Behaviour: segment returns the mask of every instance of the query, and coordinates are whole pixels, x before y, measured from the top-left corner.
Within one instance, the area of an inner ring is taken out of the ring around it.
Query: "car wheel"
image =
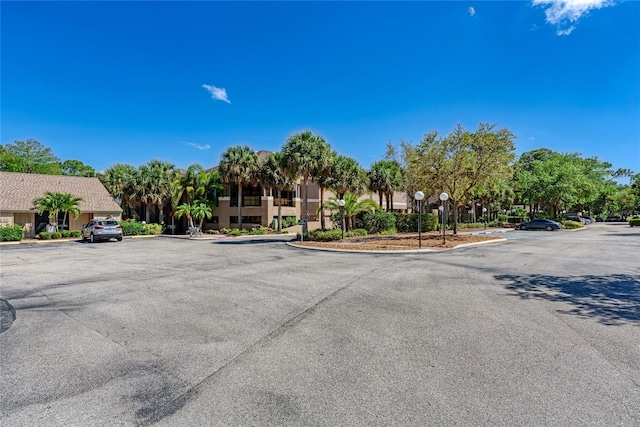
[[[546,231],[553,231],[553,228],[551,226],[547,226],[546,229]]]
[[[91,243],[95,243],[95,237],[93,233],[91,233],[90,237],[90,241]]]
[[[520,228],[520,230],[527,230],[527,227],[523,225],[521,225]]]
[[[87,239],[85,235],[83,233],[82,236],[82,241],[85,242],[87,241]]]
[[[122,237],[118,237],[117,240],[118,241],[122,241]]]

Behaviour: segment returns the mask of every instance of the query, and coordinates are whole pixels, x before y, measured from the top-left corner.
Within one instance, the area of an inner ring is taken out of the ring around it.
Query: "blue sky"
[[[208,168],[218,163],[221,154],[228,146],[246,144],[255,149],[279,150],[289,135],[307,128],[325,137],[337,152],[355,157],[365,168],[383,156],[387,142],[418,141],[431,129],[447,134],[458,123],[473,130],[479,122],[491,122],[515,132],[517,153],[543,147],[562,152],[579,152],[640,173],[640,25],[640,2],[604,0],[538,0],[511,2],[233,2],[1,2],[1,143],[34,138],[51,148],[61,160],[79,159],[100,171],[118,162],[138,166],[152,159],[168,160],[180,168],[197,162]]]

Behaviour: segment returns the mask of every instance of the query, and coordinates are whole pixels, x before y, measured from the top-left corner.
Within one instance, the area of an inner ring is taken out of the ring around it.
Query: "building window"
[[[243,224],[256,224],[260,225],[262,224],[262,220],[261,216],[242,216],[242,220]],[[230,224],[238,224],[238,216],[230,216]]]
[[[242,207],[250,207],[261,206],[262,187],[258,186],[242,186]],[[230,207],[238,207],[238,187],[235,185],[230,185]]]
[[[293,191],[283,190],[285,191],[281,191],[281,197],[279,200],[277,196],[277,191],[274,191],[275,195],[273,199],[274,200],[273,205],[278,207],[279,203],[282,206],[294,207],[295,206],[294,202],[295,192]]]

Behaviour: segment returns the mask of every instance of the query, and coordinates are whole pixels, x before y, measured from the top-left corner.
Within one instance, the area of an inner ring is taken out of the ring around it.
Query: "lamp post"
[[[421,241],[421,224],[422,220],[421,211],[422,200],[424,199],[424,193],[421,191],[417,191],[414,196],[414,197],[418,203],[418,224],[419,244],[419,248],[423,247],[422,246]]]
[[[484,207],[482,209],[484,220],[485,225],[484,228],[486,231],[487,227],[487,219],[486,215],[487,209],[488,208]]]
[[[345,213],[344,208],[345,204],[345,200],[341,198],[338,202],[338,203],[340,207],[341,217],[342,225],[341,230],[342,228],[342,240],[344,239],[345,223]]]
[[[446,205],[446,201],[447,201],[449,197],[447,193],[446,192],[442,192],[439,196],[439,198],[442,202],[443,210],[443,244],[446,244],[446,224],[447,220]]]

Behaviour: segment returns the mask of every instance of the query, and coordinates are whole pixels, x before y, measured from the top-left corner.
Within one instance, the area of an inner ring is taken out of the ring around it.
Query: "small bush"
[[[42,240],[48,240],[52,238],[52,233],[50,232],[43,231],[39,233],[39,238]]]
[[[393,213],[385,212],[376,212],[372,213],[366,213],[363,217],[364,229],[370,234],[378,234],[396,227],[396,218]]]
[[[61,230],[60,232],[62,237],[64,238],[68,238],[71,237],[71,231],[69,230]]]
[[[81,237],[82,233],[81,230],[71,230],[70,235],[72,237]]]
[[[137,235],[141,235],[146,234],[145,226],[141,223],[134,220],[130,220],[126,221],[120,221],[120,225],[122,226],[123,234],[125,236]]]
[[[297,220],[295,216],[288,216],[282,218],[282,228],[285,228],[297,225]]]
[[[261,235],[265,234],[265,230],[260,228],[257,228],[252,230],[247,234],[252,235]]]
[[[396,218],[396,227],[399,233],[413,233],[418,231],[417,223],[418,217],[418,213],[405,214],[407,213],[395,213],[393,214]],[[434,231],[438,226],[438,215],[429,213],[422,213],[422,226],[421,228],[423,232]]]
[[[358,228],[360,229],[355,229],[350,231],[345,234],[345,237],[361,237],[369,235],[366,229],[362,229]]]
[[[639,226],[640,226],[640,218],[631,218],[630,220],[629,218],[629,223],[630,227]]]
[[[206,233],[211,234],[220,234],[220,231],[218,230],[213,229],[210,229],[206,230]]]
[[[571,229],[575,229],[583,227],[583,223],[582,222],[567,220],[562,220],[561,223],[563,228],[571,230]]]
[[[151,223],[149,224],[145,224],[143,227],[145,233],[142,234],[153,235],[157,235],[162,234],[163,230],[163,226],[161,224]]]
[[[249,232],[248,230],[232,229],[227,231],[227,235],[232,236],[238,236],[246,234],[250,233]]]
[[[51,238],[54,239],[60,239],[62,237],[62,233],[58,231],[59,232],[55,232],[51,233]]]
[[[23,227],[18,224],[12,225],[7,225],[3,227],[0,227],[0,241],[19,241],[23,240],[24,236],[24,231]]]

